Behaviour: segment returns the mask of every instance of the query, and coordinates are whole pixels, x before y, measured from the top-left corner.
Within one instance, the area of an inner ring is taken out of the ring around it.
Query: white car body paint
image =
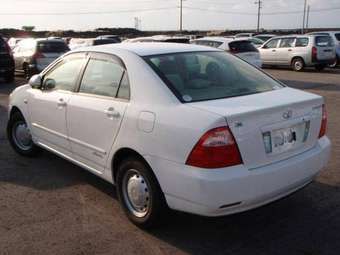
[[[74,92],[65,93],[56,91],[47,96],[43,96],[44,92],[26,85],[15,89],[10,98],[10,109],[15,106],[21,110],[33,134],[34,141],[39,145],[75,163],[114,184],[112,174],[112,158],[122,148],[130,148],[142,155],[154,172],[170,208],[206,216],[220,216],[251,209],[281,198],[301,188],[312,181],[329,159],[331,144],[327,137],[317,138],[321,124],[323,97],[289,88],[284,88],[268,92],[232,98],[191,103],[181,103],[157,75],[140,56],[181,52],[204,51],[217,51],[215,49],[190,45],[147,43],[130,44],[126,43],[96,47],[84,48],[76,52],[93,51],[116,55],[124,62],[129,78],[131,92],[130,101],[113,99],[109,100],[98,97],[84,97]],[[206,169],[190,166],[185,163],[192,149],[206,131],[226,125],[230,127],[238,144],[243,161],[240,165],[215,169]],[[306,120],[310,121],[310,133],[306,143],[281,154],[271,156],[265,154],[261,133],[263,130],[283,128]],[[109,107],[113,107],[119,114],[119,118],[110,119],[104,112]],[[66,96],[66,105],[61,109],[57,107],[59,92]],[[47,106],[42,109],[35,109],[35,100],[45,100]],[[288,120],[282,119],[286,110],[292,110],[292,117]],[[60,134],[54,135],[50,132],[44,133],[44,127]],[[62,121],[63,111],[65,112],[64,125]],[[33,122],[43,127],[33,127]],[[29,100],[27,104],[23,103],[25,99]]]

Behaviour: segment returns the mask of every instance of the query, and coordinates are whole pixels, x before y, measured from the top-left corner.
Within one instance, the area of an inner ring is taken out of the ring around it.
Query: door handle
[[[67,105],[67,103],[63,100],[65,99],[61,98],[58,100],[57,106],[58,104],[58,107],[63,107]]]
[[[272,52],[276,52],[276,50],[272,50]]]
[[[120,113],[118,111],[114,111],[116,110],[112,107],[109,108],[103,112],[110,118],[118,118],[120,117]]]
[[[293,49],[288,49],[289,52],[293,51],[291,50]]]

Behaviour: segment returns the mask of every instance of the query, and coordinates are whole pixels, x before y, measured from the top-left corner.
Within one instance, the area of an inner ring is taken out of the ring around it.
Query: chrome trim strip
[[[68,160],[78,165],[79,166],[84,168],[92,172],[93,172],[98,175],[102,175],[102,172],[99,171],[85,164],[70,157],[48,146],[43,143],[39,142],[37,142],[37,146],[38,145],[60,156],[67,160]]]
[[[73,142],[77,144],[87,148],[95,151],[101,154],[106,155],[107,153],[106,151],[102,149],[84,142],[83,142],[79,140],[74,138],[68,137],[58,132],[52,130],[48,128],[42,126],[36,123],[32,123],[32,126],[44,131],[52,134],[65,139],[71,142]]]
[[[102,149],[97,147],[84,142],[79,140],[75,138],[69,137],[68,140],[82,146],[95,151],[100,153],[101,154],[105,155],[107,154],[105,150]],[[71,146],[72,148],[72,143]]]
[[[60,133],[45,127],[40,125],[36,123],[32,123],[32,126],[44,131],[60,137],[66,139],[68,139],[66,135]]]

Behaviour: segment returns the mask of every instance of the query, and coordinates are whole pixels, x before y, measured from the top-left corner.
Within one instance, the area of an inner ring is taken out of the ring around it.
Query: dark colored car
[[[6,82],[12,82],[14,79],[14,61],[11,49],[10,48],[6,41],[0,36],[0,78],[4,78]]]

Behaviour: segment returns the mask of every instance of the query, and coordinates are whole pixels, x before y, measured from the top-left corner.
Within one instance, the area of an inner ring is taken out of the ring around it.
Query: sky
[[[141,19],[141,30],[177,30],[179,26],[179,6],[180,0],[1,0],[0,15],[0,28],[20,28],[24,26],[35,26],[37,30],[55,30],[62,29],[85,30],[101,27],[135,27],[135,17]],[[254,0],[183,0],[183,30],[214,30],[237,29],[255,29],[257,25],[257,7]],[[280,29],[301,28],[303,19],[304,0],[262,0],[261,28],[270,29]],[[309,27],[340,27],[340,0],[307,0],[310,7]]]

